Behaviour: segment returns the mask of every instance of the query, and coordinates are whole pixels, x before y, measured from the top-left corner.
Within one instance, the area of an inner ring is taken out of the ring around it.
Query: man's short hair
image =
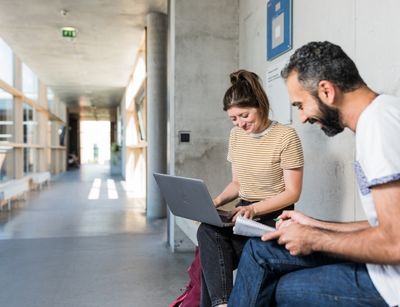
[[[355,64],[347,55],[340,46],[334,44],[327,41],[322,42],[311,42],[297,49],[291,57],[289,62],[281,72],[281,76],[286,80],[292,71],[298,72],[298,79],[301,85],[313,95],[316,96],[318,92],[318,85],[321,80],[326,80],[331,82],[344,92],[350,92],[366,84],[361,77]]]

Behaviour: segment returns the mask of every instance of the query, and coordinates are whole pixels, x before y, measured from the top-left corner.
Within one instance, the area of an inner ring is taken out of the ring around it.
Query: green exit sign
[[[62,37],[69,38],[75,38],[76,36],[76,29],[72,27],[63,27],[62,30]]]

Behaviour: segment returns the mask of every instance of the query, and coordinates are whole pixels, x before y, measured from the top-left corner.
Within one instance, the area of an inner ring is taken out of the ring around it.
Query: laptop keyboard
[[[231,215],[230,211],[221,210],[217,209],[217,211],[220,217],[222,222],[225,223],[232,223],[231,216]]]

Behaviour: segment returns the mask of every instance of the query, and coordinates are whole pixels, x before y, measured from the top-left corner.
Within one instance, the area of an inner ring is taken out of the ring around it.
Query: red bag
[[[201,273],[201,265],[200,260],[199,249],[200,248],[196,247],[194,260],[187,270],[190,278],[189,282],[186,286],[186,290],[169,305],[169,307],[199,307],[200,305],[201,277],[200,279]]]

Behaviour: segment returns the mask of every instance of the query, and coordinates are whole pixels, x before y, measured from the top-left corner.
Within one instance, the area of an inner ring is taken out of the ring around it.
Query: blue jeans
[[[308,256],[293,256],[283,247],[272,241],[264,242],[259,239],[250,239],[243,250],[237,273],[235,284],[228,302],[228,307],[275,306],[285,306],[308,307],[313,306],[336,307],[341,306],[345,307],[354,306],[388,306],[374,287],[364,264],[348,262],[320,253],[315,253]]]
[[[197,236],[200,253],[201,264],[202,268],[201,285],[201,307],[209,307],[227,303],[233,286],[233,272],[237,267],[244,246],[249,238],[233,234],[232,227],[218,227],[202,223],[198,229]],[[260,221],[265,224],[274,225],[273,219],[281,214],[283,209],[262,216]],[[244,206],[251,203],[241,199],[240,205]],[[293,209],[292,205],[284,209]]]

